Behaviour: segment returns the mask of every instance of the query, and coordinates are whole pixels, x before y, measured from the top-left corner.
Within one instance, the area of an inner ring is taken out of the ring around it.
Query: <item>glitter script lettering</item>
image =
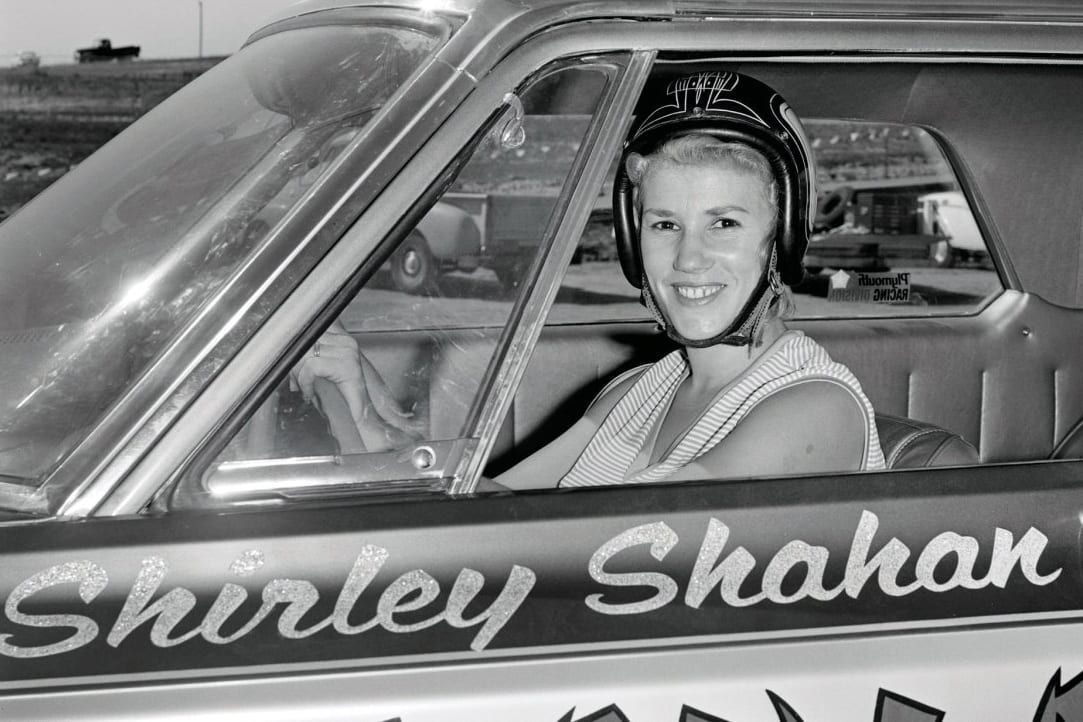
[[[443,622],[454,628],[479,627],[469,647],[476,651],[484,650],[528,596],[536,581],[534,571],[514,564],[501,591],[489,606],[465,616],[486,582],[482,573],[464,568],[454,581],[444,608],[426,619],[404,625],[395,616],[423,609],[434,602],[441,591],[437,580],[421,569],[400,575],[381,592],[373,618],[356,625],[348,620],[357,601],[369,587],[389,556],[381,546],[363,546],[342,586],[330,616],[303,628],[302,621],[321,598],[315,584],[299,579],[273,579],[266,583],[261,592],[261,603],[251,618],[230,634],[221,633],[250,595],[244,586],[230,582],[225,583],[198,626],[180,635],[173,632],[197,607],[198,599],[192,591],[179,586],[157,597],[169,570],[165,560],[156,556],[146,558],[105,641],[114,648],[143,626],[151,624],[149,638],[159,648],[173,647],[198,636],[212,644],[228,644],[243,638],[279,608],[277,631],[286,639],[302,639],[328,628],[342,635],[355,635],[379,627],[394,633],[411,633]],[[39,592],[60,585],[75,583],[82,603],[89,604],[109,585],[105,569],[88,561],[56,565],[22,582],[8,597],[4,610],[9,621],[26,627],[72,629],[72,633],[59,642],[36,646],[22,646],[12,642],[13,634],[0,635],[0,654],[17,658],[36,658],[72,651],[93,642],[99,635],[99,626],[87,616],[75,614],[31,614],[20,610],[20,605]],[[248,551],[230,565],[230,572],[240,577],[249,576],[265,562],[259,551]]]
[[[995,528],[988,573],[979,578],[974,572],[981,550],[977,538],[946,531],[931,539],[922,549],[907,579],[900,580],[900,573],[911,556],[911,549],[894,536],[873,553],[873,540],[880,524],[877,515],[864,510],[855,531],[842,581],[834,586],[825,585],[825,574],[830,554],[828,548],[793,539],[780,548],[765,566],[758,589],[741,596],[745,583],[758,561],[743,545],[722,556],[731,532],[727,525],[716,518],[710,520],[684,595],[684,604],[697,609],[716,588],[726,606],[746,607],[767,601],[785,605],[809,598],[826,602],[843,595],[856,599],[874,577],[881,593],[898,598],[922,589],[942,593],[957,588],[980,589],[990,585],[1003,589],[1016,569],[1031,585],[1042,586],[1052,583],[1061,575],[1060,567],[1041,573],[1038,566],[1049,539],[1034,527],[1029,528],[1017,542],[1010,531]],[[647,544],[653,557],[661,562],[678,543],[677,534],[662,521],[637,527],[619,534],[597,550],[590,560],[589,573],[595,581],[608,586],[653,588],[654,594],[640,602],[606,603],[603,593],[589,595],[584,602],[596,612],[609,615],[640,614],[667,605],[677,596],[678,581],[663,572],[606,572],[606,563],[624,550]],[[783,579],[801,579],[799,587],[783,592]],[[941,577],[950,564],[951,574],[946,580]],[[940,579],[933,573],[940,569]]]
[[[313,616],[322,595],[316,584],[304,579],[273,578],[266,572],[261,590],[253,592],[253,576],[268,564],[261,550],[247,550],[225,568],[239,581],[224,581],[214,599],[201,598],[183,586],[167,587],[169,564],[161,555],[144,558],[119,612],[104,635],[104,642],[114,649],[134,635],[144,634],[157,648],[169,648],[198,639],[215,646],[237,642],[261,625],[273,625],[282,639],[301,640],[321,632],[352,636],[376,629],[405,635],[443,624],[456,629],[477,628],[469,648],[482,652],[518,611],[536,584],[536,574],[528,567],[513,564],[500,591],[486,608],[477,602],[487,580],[479,571],[462,567],[442,603],[439,580],[420,568],[405,572],[384,585],[378,596],[372,588],[390,555],[382,546],[364,545],[352,564],[326,617]],[[718,594],[725,606],[740,608],[768,602],[785,606],[806,599],[828,602],[844,595],[854,600],[873,589],[889,597],[902,597],[921,590],[937,593],[958,589],[1005,588],[1013,578],[1039,587],[1053,583],[1063,570],[1042,561],[1049,538],[1032,526],[1017,539],[1010,531],[996,527],[984,550],[977,538],[946,530],[927,541],[912,561],[913,550],[897,537],[876,540],[880,518],[866,509],[857,522],[844,568],[839,559],[828,574],[830,549],[798,539],[783,543],[764,565],[745,547],[731,544],[731,529],[718,518],[710,518],[683,593],[686,607],[698,610],[711,594]],[[57,564],[17,584],[3,605],[6,619],[17,627],[50,631],[44,643],[26,632],[0,634],[0,655],[15,658],[38,658],[71,652],[102,638],[102,615],[35,613],[39,602],[63,600],[74,591],[79,598],[68,603],[73,607],[93,605],[110,583],[105,568],[85,560]],[[588,575],[607,589],[584,597],[587,608],[604,615],[639,615],[675,603],[682,589],[677,579],[662,571],[632,570],[626,551],[643,546],[660,563],[680,544],[678,534],[662,520],[627,529],[598,548],[589,559]],[[371,618],[350,621],[364,593],[376,603]],[[614,600],[614,588],[634,588],[638,601]]]

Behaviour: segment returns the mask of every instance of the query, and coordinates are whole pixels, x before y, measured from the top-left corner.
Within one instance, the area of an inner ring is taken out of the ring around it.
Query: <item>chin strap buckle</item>
[[[769,271],[768,280],[770,289],[774,296],[779,296],[783,294],[785,286],[777,269],[772,265]]]

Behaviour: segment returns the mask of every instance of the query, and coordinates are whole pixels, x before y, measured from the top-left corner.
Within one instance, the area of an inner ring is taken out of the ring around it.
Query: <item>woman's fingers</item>
[[[346,405],[365,446],[371,451],[390,449],[408,444],[422,436],[424,424],[402,409],[377,370],[360,351],[355,339],[339,326],[332,326],[291,370],[291,384],[300,390],[307,401],[320,405],[320,398],[313,388],[317,380],[322,379],[334,384]]]

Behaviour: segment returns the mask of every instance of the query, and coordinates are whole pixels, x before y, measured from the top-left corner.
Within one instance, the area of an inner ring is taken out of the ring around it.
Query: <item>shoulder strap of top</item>
[[[629,369],[620,373],[606,384],[593,398],[587,408],[593,407],[601,398],[607,394],[614,388],[628,379],[644,372],[653,364],[647,363]]]
[[[683,379],[686,371],[686,362],[681,351],[674,351],[641,372],[638,378],[610,411],[567,475],[559,482],[558,486],[588,486],[623,483],[626,473],[638,454],[650,429]]]

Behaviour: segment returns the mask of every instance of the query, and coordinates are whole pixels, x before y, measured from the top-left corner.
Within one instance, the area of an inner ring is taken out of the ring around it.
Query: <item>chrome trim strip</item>
[[[472,440],[427,441],[387,452],[284,458],[256,459],[224,462],[208,470],[204,478],[204,485],[212,496],[224,499],[262,495],[276,495],[289,498],[306,496],[320,493],[363,495],[417,487],[432,491],[443,491],[451,469],[455,467],[464,453],[473,448]]]
[[[1045,624],[1066,624],[1083,621],[1083,610],[1057,612],[1023,613],[821,628],[808,628],[789,631],[754,632],[633,640],[622,642],[567,644],[506,649],[492,648],[479,653],[471,651],[405,655],[370,659],[288,663],[95,676],[69,677],[54,680],[0,681],[0,690],[27,691],[38,689],[92,689],[100,687],[121,688],[150,683],[179,683],[194,679],[201,683],[232,683],[304,673],[340,674],[454,666],[458,673],[491,665],[552,660],[576,656],[581,659],[614,657],[635,651],[636,656],[681,653],[720,647],[846,640],[860,635],[861,640],[873,637],[983,631],[989,629],[1007,629]]]
[[[498,12],[513,7],[517,15],[535,23],[552,23],[552,17],[565,17],[574,20],[588,14],[605,19],[677,15],[690,19],[757,16],[808,17],[812,14],[830,17],[874,16],[885,20],[914,18],[956,20],[968,19],[984,22],[1020,22],[1070,23],[1083,20],[1083,14],[1077,0],[909,0],[904,4],[891,0],[758,0],[754,4],[744,0],[607,0],[591,2],[580,0],[521,0],[513,5],[502,0],[439,0],[438,11],[451,13]],[[307,0],[278,11],[268,18],[268,23],[342,6],[342,0]],[[354,4],[378,7],[404,7],[432,10],[433,0],[368,0]]]
[[[514,334],[508,346],[502,363],[490,387],[472,436],[479,439],[477,453],[471,455],[453,480],[450,491],[452,495],[473,493],[480,479],[482,470],[529,361],[532,351],[594,205],[597,194],[622,144],[632,119],[632,113],[655,57],[654,51],[641,51],[634,54],[618,86],[609,91],[609,96],[597,111],[602,120],[593,124],[584,143],[590,152],[569,175],[564,187],[574,191],[558,224],[548,228],[540,247],[548,251],[534,281]]]

